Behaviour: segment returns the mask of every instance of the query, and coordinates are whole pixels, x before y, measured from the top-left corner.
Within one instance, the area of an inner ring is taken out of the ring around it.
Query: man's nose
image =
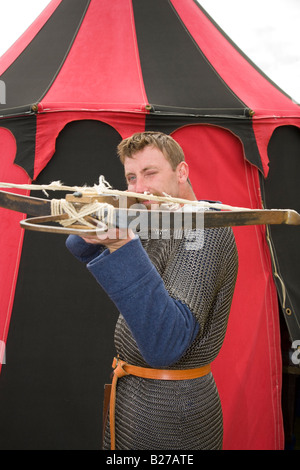
[[[148,189],[145,183],[144,178],[140,177],[141,178],[136,178],[135,185],[135,192],[139,193],[143,193],[148,190]]]

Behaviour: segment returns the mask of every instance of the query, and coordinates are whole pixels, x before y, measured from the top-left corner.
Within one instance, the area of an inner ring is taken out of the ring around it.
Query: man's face
[[[158,148],[147,146],[143,150],[139,151],[131,158],[125,158],[124,167],[125,175],[129,191],[140,193],[148,192],[151,194],[161,195],[165,193],[173,197],[179,197],[180,189],[180,183],[179,168],[181,164],[174,171],[162,152]],[[150,201],[145,201],[146,205],[152,202]]]

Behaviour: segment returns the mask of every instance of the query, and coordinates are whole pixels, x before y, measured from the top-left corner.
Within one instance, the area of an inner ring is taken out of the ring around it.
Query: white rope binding
[[[60,224],[67,227],[76,223],[80,223],[80,224],[91,228],[95,228],[95,225],[86,220],[86,216],[96,216],[97,219],[98,229],[105,229],[113,224],[114,210],[114,206],[107,203],[96,202],[84,205],[77,210],[73,204],[69,202],[64,199],[51,199],[51,216],[59,216],[65,214],[69,215],[67,219],[61,219]],[[103,222],[104,218],[106,219],[106,223]]]

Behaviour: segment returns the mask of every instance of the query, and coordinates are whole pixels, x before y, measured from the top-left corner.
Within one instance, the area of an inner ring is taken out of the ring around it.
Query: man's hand
[[[132,230],[112,228],[103,233],[100,233],[94,236],[86,237],[82,237],[85,242],[93,244],[99,244],[103,245],[107,247],[111,253],[124,245],[133,239],[135,236]]]

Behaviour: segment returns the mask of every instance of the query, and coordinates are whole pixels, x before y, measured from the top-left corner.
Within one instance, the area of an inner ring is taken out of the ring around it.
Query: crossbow
[[[0,188],[17,188],[31,190],[41,190],[45,192],[49,190],[57,190],[69,192],[63,199],[47,199],[21,195],[0,190],[0,207],[23,213],[30,217],[20,222],[22,228],[35,231],[66,234],[75,234],[83,236],[97,235],[112,227],[125,228],[141,228],[141,225],[150,229],[184,229],[228,227],[254,225],[300,225],[300,214],[294,210],[288,209],[252,209],[228,206],[223,204],[200,201],[192,201],[171,197],[167,195],[153,195],[114,190],[107,182],[100,177],[100,183],[91,187],[64,186],[59,182],[54,182],[48,185],[21,185],[6,183],[0,183]],[[150,199],[156,203],[155,209],[148,210],[142,202]]]

